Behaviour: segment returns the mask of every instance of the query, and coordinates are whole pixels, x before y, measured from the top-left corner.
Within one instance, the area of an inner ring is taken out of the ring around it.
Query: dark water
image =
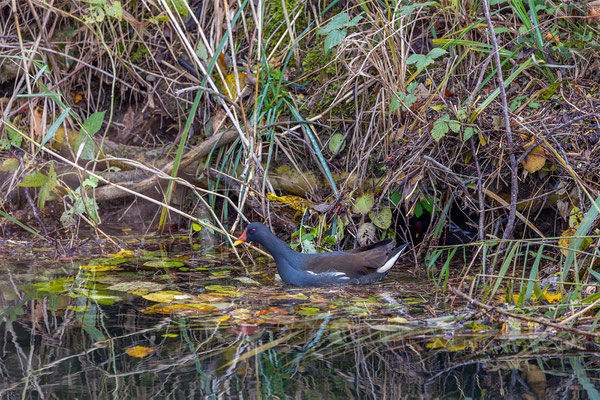
[[[7,245],[0,260],[0,399],[35,398],[79,399],[215,398],[376,399],[422,398],[598,398],[600,357],[597,344],[563,336],[538,327],[535,331],[511,321],[496,321],[478,311],[455,303],[448,294],[437,290],[431,282],[397,268],[385,281],[365,287],[294,289],[274,280],[274,268],[260,260],[245,271],[227,251],[222,254],[202,254],[186,247],[137,251],[130,257],[109,257],[93,260],[54,260],[52,251],[37,250],[35,256],[16,245]],[[127,353],[137,346],[152,351],[146,356]],[[149,294],[171,291],[155,302]],[[165,268],[160,262],[167,260],[180,262]]]

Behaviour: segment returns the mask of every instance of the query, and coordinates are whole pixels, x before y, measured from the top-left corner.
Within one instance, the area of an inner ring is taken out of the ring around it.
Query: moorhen
[[[408,245],[406,244],[396,247],[393,240],[384,240],[371,245],[361,247],[346,251],[339,251],[309,254],[299,253],[290,248],[288,244],[278,238],[263,224],[255,222],[248,225],[242,234],[234,243],[234,246],[246,241],[260,243],[274,258],[280,276],[285,283],[297,286],[317,286],[355,284],[368,284],[383,279]]]

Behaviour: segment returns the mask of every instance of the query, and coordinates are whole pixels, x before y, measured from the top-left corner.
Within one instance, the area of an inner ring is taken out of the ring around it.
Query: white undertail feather
[[[392,257],[382,266],[377,269],[378,274],[379,273],[383,273],[387,271],[394,265],[396,261],[399,257],[404,251],[407,247],[405,244],[393,257]]]

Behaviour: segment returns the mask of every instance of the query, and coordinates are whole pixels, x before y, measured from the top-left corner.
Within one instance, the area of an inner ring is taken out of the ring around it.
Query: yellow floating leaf
[[[171,302],[175,300],[180,300],[192,297],[181,292],[175,291],[160,291],[158,292],[151,293],[141,296],[145,299],[156,302],[163,303],[167,303]]]
[[[282,196],[278,196],[273,193],[268,192],[266,195],[269,200],[279,202],[291,208],[296,211],[304,212],[306,208],[314,207],[315,204],[299,196],[291,195]]]
[[[131,251],[127,250],[120,250],[119,252],[114,254],[110,254],[109,256],[114,257],[118,257],[122,258],[129,257],[133,257],[134,255]]]
[[[547,160],[546,161],[545,153],[542,147],[536,146],[526,157],[522,162],[524,169],[530,173],[534,173],[542,169]],[[526,146],[526,148],[530,147],[532,144],[528,145],[530,146]]]
[[[401,317],[390,317],[392,318],[388,318],[388,322],[393,323],[406,323],[409,321],[405,318]]]
[[[217,307],[201,303],[193,304],[167,304],[159,303],[145,309],[141,311],[146,314],[159,314],[180,315],[184,315],[188,316],[193,315],[198,315],[207,312],[213,311],[217,309]]]
[[[81,269],[92,272],[102,272],[116,269],[119,267],[112,265],[83,265],[79,267]]]
[[[448,345],[448,340],[447,340],[443,338],[436,338],[426,344],[426,348],[434,349],[443,348]]]
[[[164,334],[160,336],[165,337],[171,338],[178,337],[180,336],[178,334],[170,333],[168,334]]]
[[[140,358],[146,357],[154,352],[155,351],[151,348],[142,346],[135,346],[125,350],[125,353],[133,357]]]

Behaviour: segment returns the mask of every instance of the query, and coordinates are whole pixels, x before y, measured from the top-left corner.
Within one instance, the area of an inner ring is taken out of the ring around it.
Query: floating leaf
[[[260,285],[259,282],[255,281],[254,279],[247,277],[237,277],[233,279],[235,279],[243,283],[251,285]]]
[[[185,264],[179,261],[170,261],[156,260],[152,260],[154,261],[149,261],[144,263],[143,265],[147,267],[160,268],[166,268],[181,267],[185,265]]]
[[[79,267],[81,268],[80,269],[86,270],[92,272],[102,272],[117,269],[118,267],[114,265],[83,265]]]
[[[204,313],[214,311],[218,309],[216,303],[210,305],[202,303],[190,304],[171,304],[159,303],[145,309],[141,311],[146,314],[157,314],[180,315],[187,315],[185,316],[204,314]]]
[[[391,226],[392,220],[392,212],[389,207],[381,209],[377,212],[370,211],[369,216],[374,225],[379,228],[383,229],[387,229]]]
[[[146,294],[151,292],[155,292],[159,291],[165,287],[165,284],[158,283],[149,281],[131,281],[127,282],[123,282],[112,285],[105,289],[109,290],[125,292],[142,296]]]
[[[135,346],[125,350],[125,353],[132,357],[141,358],[145,357],[153,353],[155,351],[151,348],[142,346]]]
[[[155,293],[146,294],[142,296],[145,299],[156,302],[163,303],[167,303],[171,302],[175,300],[179,300],[188,298],[192,297],[181,292],[175,291],[160,291]]]
[[[211,285],[207,285],[209,286],[205,286],[205,290],[207,290],[219,292],[224,293],[235,293],[237,289],[235,286],[231,286]]]
[[[368,192],[357,198],[353,206],[353,212],[358,213],[365,215],[369,212],[374,205],[375,201],[373,192]]]

